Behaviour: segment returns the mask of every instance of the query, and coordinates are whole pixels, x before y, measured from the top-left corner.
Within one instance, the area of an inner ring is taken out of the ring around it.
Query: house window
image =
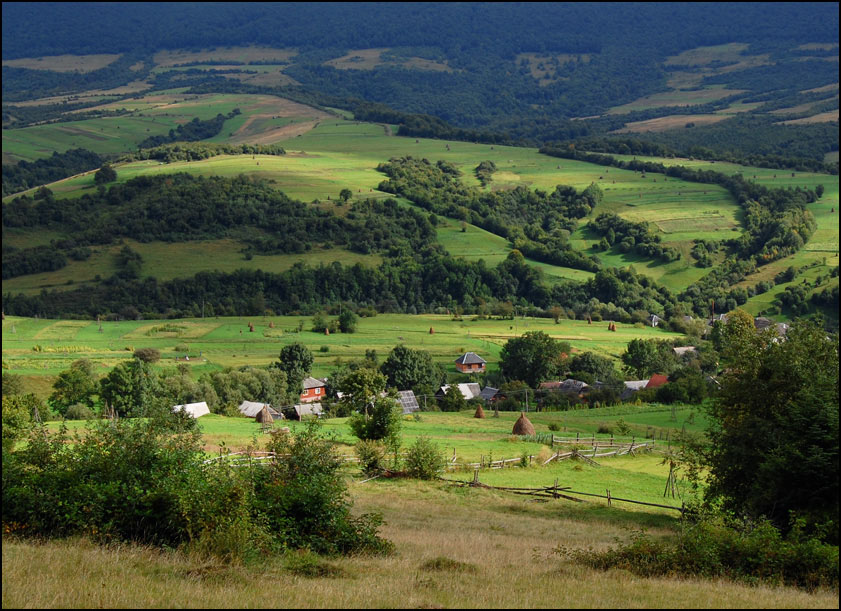
[[[322,390],[320,388],[316,388],[315,390],[315,394],[318,395],[320,394],[320,390]]]

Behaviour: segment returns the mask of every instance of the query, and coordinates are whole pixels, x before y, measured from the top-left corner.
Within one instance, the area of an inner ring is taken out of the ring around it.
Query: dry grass
[[[816,114],[812,116],[803,118],[780,122],[783,124],[788,125],[795,125],[828,122],[839,122],[839,109],[836,109],[825,112]]]
[[[648,120],[629,123],[623,128],[611,133],[629,133],[652,132],[660,132],[680,128],[685,128],[686,124],[693,123],[697,126],[713,124],[728,119],[728,115],[703,114],[705,115],[671,115]]]
[[[615,537],[628,538],[623,524],[648,523],[656,534],[665,534],[661,519],[619,510],[574,506],[562,501],[537,505],[483,491],[446,490],[441,484],[420,484],[413,482],[374,482],[351,485],[357,511],[381,510],[388,522],[381,532],[397,546],[391,557],[356,557],[321,561],[328,571],[309,573],[294,569],[294,559],[268,558],[253,566],[225,566],[203,559],[132,546],[101,548],[82,540],[41,544],[6,540],[3,546],[3,608],[119,607],[216,608],[535,608],[546,607],[745,608],[784,607],[817,608],[838,607],[837,592],[808,593],[786,588],[751,587],[720,581],[639,578],[624,571],[598,572],[568,563],[552,551],[559,545],[605,550]]]
[[[286,62],[296,55],[298,51],[291,49],[277,49],[265,47],[251,46],[247,47],[229,47],[198,51],[173,50],[161,51],[154,55],[153,60],[157,66],[170,67],[180,64],[202,62],[223,64],[233,61],[239,62],[262,61],[271,61]]]
[[[114,62],[119,58],[121,54],[66,55],[48,56],[36,58],[23,58],[11,60],[3,60],[1,65],[12,67],[59,72],[73,72],[86,73],[100,69]]]
[[[382,54],[390,50],[389,48],[372,48],[366,49],[354,50],[343,56],[326,61],[324,65],[331,66],[337,69],[346,70],[372,70],[379,66],[400,66],[419,70],[451,72],[453,71],[447,64],[417,57],[409,57],[402,61],[383,60]]]

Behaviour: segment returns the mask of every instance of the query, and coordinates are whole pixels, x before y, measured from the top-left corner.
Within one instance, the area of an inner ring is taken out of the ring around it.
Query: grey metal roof
[[[467,352],[454,361],[459,364],[485,364],[486,361],[473,352]]]
[[[498,393],[499,389],[494,388],[490,387],[485,387],[480,394],[480,398],[486,401],[492,400]]]
[[[262,402],[243,401],[238,408],[241,413],[245,416],[253,418],[261,411],[264,405],[267,406],[270,414],[274,419],[282,418],[282,415],[269,404]]]
[[[302,385],[304,390],[321,387],[325,387],[327,385],[322,380],[316,379],[312,377],[308,377],[303,380]]]
[[[324,413],[320,402],[311,402],[313,403],[299,404],[294,405],[294,409],[299,419],[305,416],[313,415],[318,417]]]

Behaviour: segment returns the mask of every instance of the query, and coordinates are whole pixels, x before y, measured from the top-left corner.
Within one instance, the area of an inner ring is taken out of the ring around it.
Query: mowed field
[[[483,160],[493,161],[498,168],[485,190],[512,189],[519,186],[550,191],[557,185],[570,185],[580,190],[595,182],[604,191],[604,201],[593,213],[614,212],[634,222],[646,222],[661,232],[664,242],[680,250],[682,259],[665,264],[614,249],[596,254],[607,266],[631,266],[678,293],[709,271],[695,266],[690,251],[695,239],[725,240],[739,235],[741,210],[728,192],[716,185],[705,185],[541,155],[535,149],[396,137],[396,127],[358,122],[276,97],[211,94],[191,97],[177,91],[123,101],[110,107],[125,107],[133,112],[131,116],[37,127],[56,131],[40,133],[34,128],[3,131],[23,140],[22,148],[69,147],[67,129],[89,129],[97,138],[112,138],[112,146],[129,148],[128,131],[113,129],[115,121],[129,121],[145,131],[144,122],[158,122],[161,129],[196,116],[208,118],[240,107],[242,114],[227,121],[221,133],[210,141],[278,143],[287,148],[287,156],[220,156],[201,161],[164,164],[151,161],[118,164],[118,180],[175,172],[207,176],[251,175],[269,179],[287,195],[342,214],[347,210],[333,204],[342,188],[350,188],[356,198],[381,198],[390,196],[376,188],[386,177],[375,168],[392,157],[409,155],[434,161],[445,160],[460,168],[465,184],[481,188],[472,170]],[[766,266],[761,273],[772,276],[789,265],[803,265],[816,260],[830,268],[837,264],[838,234],[837,206],[838,176],[745,167],[734,164],[690,160],[636,157],[641,159],[742,174],[770,187],[825,185],[826,193],[812,208],[820,227],[805,249],[788,259]],[[511,251],[507,240],[468,224],[463,232],[461,222],[445,221],[438,227],[438,239],[455,256],[497,264]],[[73,264],[58,272],[4,281],[2,289],[29,292],[87,282],[113,267],[111,255],[103,255],[86,266]],[[178,270],[159,269],[153,253],[143,272],[164,279],[208,269],[207,259],[184,256]],[[56,194],[72,198],[94,190],[92,172],[49,185]],[[563,279],[584,280],[592,276],[587,272],[529,261],[552,283]],[[242,258],[238,248],[223,254],[222,242],[204,245],[218,256],[214,269],[234,269]],[[281,270],[295,262],[287,258],[257,257],[241,267]],[[584,221],[571,237],[573,247],[588,251],[601,238],[586,230]],[[312,263],[361,260],[340,251],[316,252]],[[150,245],[146,248],[164,259],[178,250],[195,250],[195,246]],[[15,245],[42,238],[10,233]],[[758,312],[766,308],[767,295],[749,307]],[[134,137],[141,140],[147,132],[134,130]],[[765,277],[757,275],[747,281],[754,284]]]
[[[451,162],[463,172],[462,180],[470,186],[481,187],[472,170],[483,160],[493,161],[498,168],[487,190],[510,189],[520,186],[551,191],[559,184],[572,186],[580,190],[595,182],[604,190],[605,201],[594,213],[612,211],[635,221],[653,221],[664,234],[664,238],[688,254],[693,238],[724,239],[738,226],[739,208],[728,193],[715,185],[698,185],[575,161],[558,159],[539,154],[535,149],[396,137],[394,126],[378,125],[319,115],[318,111],[290,103],[283,114],[266,116],[267,99],[247,105],[237,96],[209,96],[184,102],[176,94],[173,99],[137,101],[137,109],[149,103],[146,112],[167,113],[167,108],[201,108],[204,115],[215,116],[215,101],[224,100],[223,112],[241,106],[243,114],[228,121],[216,141],[276,141],[289,151],[286,156],[221,156],[197,162],[135,162],[117,166],[119,180],[171,172],[185,172],[201,175],[233,176],[243,174],[274,180],[277,188],[302,201],[334,202],[343,188],[350,188],[357,198],[390,196],[376,189],[385,176],[375,170],[377,165],[393,157],[406,155]],[[461,223],[449,222],[439,228],[439,241],[454,254],[472,260],[484,259],[490,264],[498,263],[511,251],[507,241],[470,225],[461,233]],[[665,266],[623,255],[617,251],[598,254],[608,265],[634,265],[674,289],[684,288],[703,273],[688,258]],[[93,190],[93,172],[49,185],[54,192],[70,198]],[[589,272],[531,262],[543,270],[549,281],[565,278],[581,280],[592,276]],[[599,239],[580,231],[572,236],[574,246],[585,250]],[[62,282],[37,281],[22,287],[28,290]]]
[[[570,342],[575,352],[590,351],[616,359],[623,353],[629,341],[635,338],[675,339],[682,336],[654,328],[617,323],[617,332],[607,331],[608,322],[562,320],[557,325],[550,319],[517,317],[513,320],[454,320],[448,315],[413,315],[382,314],[372,318],[360,318],[357,333],[324,335],[309,331],[312,318],[288,316],[104,322],[35,319],[6,316],[3,325],[2,349],[4,368],[25,378],[35,391],[46,397],[55,376],[78,358],[90,358],[103,375],[121,361],[131,358],[134,350],[149,347],[161,350],[161,367],[174,367],[176,362],[188,364],[193,376],[231,366],[265,366],[276,361],[283,346],[297,342],[305,344],[315,356],[313,375],[327,376],[338,360],[364,358],[367,350],[375,350],[381,360],[398,344],[429,352],[434,360],[455,375],[454,360],[466,351],[474,351],[488,361],[490,368],[497,368],[501,348],[509,339],[530,331],[543,331],[557,339]],[[176,346],[187,346],[187,352],[175,351]],[[254,331],[249,331],[248,323],[253,323]],[[296,331],[301,323],[304,331]]]

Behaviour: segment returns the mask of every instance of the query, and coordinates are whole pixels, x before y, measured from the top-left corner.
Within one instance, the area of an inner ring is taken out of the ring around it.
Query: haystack
[[[536,434],[535,428],[525,415],[523,411],[514,425],[512,432],[513,435],[530,435],[532,436]]]
[[[474,415],[474,418],[484,419],[485,417],[484,411],[481,405],[478,405]]]
[[[262,409],[255,418],[256,422],[265,424],[269,424],[273,423],[273,418],[271,414],[268,409],[268,405],[264,405]]]

